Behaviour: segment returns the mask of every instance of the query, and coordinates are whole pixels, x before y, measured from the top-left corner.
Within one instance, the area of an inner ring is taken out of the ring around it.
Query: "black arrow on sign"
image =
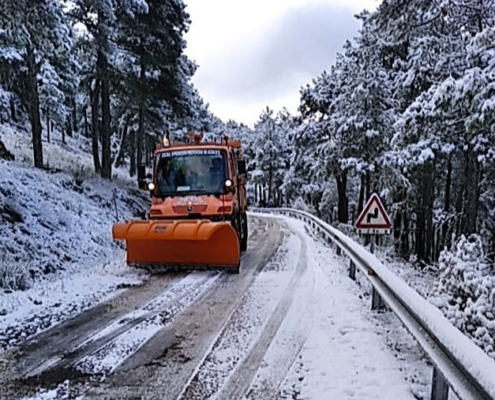
[[[378,209],[376,206],[373,211],[373,213],[369,213],[367,216],[367,223],[370,223],[372,219],[377,219],[378,217]]]

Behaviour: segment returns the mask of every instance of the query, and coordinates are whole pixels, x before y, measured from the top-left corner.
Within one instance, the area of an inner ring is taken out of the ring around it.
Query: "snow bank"
[[[125,170],[115,170],[115,179],[111,182],[102,179],[91,172],[92,158],[86,151],[89,145],[84,139],[67,138],[67,145],[57,141],[54,133],[52,143],[43,142],[45,162],[51,169],[41,170],[32,167],[32,151],[29,132],[0,124],[0,135],[6,146],[15,155],[16,161],[0,161],[0,348],[4,348],[39,330],[74,314],[102,299],[108,291],[120,285],[135,281],[139,274],[130,270],[125,264],[125,252],[121,243],[112,242],[111,228],[116,219],[122,220],[142,217],[149,206],[149,196],[136,188],[136,183],[130,180]],[[26,319],[33,318],[32,325]]]
[[[50,174],[28,167],[11,163],[0,163],[0,287],[15,289],[25,289],[28,285],[28,278],[36,280],[63,268],[70,269],[72,265],[82,268],[99,260],[107,259],[116,247],[111,238],[111,227],[116,219],[115,201],[119,218],[136,217],[145,211],[144,204],[133,199],[131,189],[124,189],[95,178],[88,179],[80,184],[76,183],[73,177],[65,173]]]
[[[28,288],[33,281],[41,279],[48,274],[64,269],[86,268],[90,265],[109,258],[117,247],[111,237],[111,226],[117,218],[122,219],[142,216],[147,207],[146,195],[135,189],[128,179],[119,183],[105,181],[88,171],[91,158],[73,138],[69,149],[68,145],[44,143],[45,161],[56,169],[47,171],[35,169],[31,166],[29,138],[28,134],[4,125],[0,127],[0,135],[10,151],[14,152],[17,162],[0,161],[0,287],[14,290]]]

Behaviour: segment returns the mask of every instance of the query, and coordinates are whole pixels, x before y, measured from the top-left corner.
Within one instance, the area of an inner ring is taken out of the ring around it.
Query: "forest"
[[[223,121],[212,113],[191,80],[199,66],[185,55],[187,32],[192,22],[183,0],[73,0],[66,3],[59,0],[1,0],[0,5],[0,123],[31,131],[34,169],[50,171],[50,161],[44,157],[43,146],[54,138],[89,143],[93,160],[93,173],[112,181],[114,168],[125,168],[135,178],[138,165],[149,165],[155,144],[165,136],[172,141],[186,140],[188,130],[204,131],[207,138],[218,138],[225,134],[242,140],[247,166],[251,206],[286,206],[305,209],[355,237],[352,225],[372,192],[379,195],[393,221],[393,235],[378,243],[394,250],[394,256],[413,263],[420,271],[426,267],[437,275],[434,292],[427,294],[458,328],[470,335],[491,357],[495,357],[494,320],[495,282],[495,0],[383,0],[374,12],[364,11],[356,15],[361,27],[357,35],[344,43],[333,64],[300,88],[300,102],[297,113],[265,107],[253,127],[231,120]],[[14,158],[0,138],[0,158]]]
[[[164,135],[173,140],[183,140],[188,130],[203,130],[213,137],[226,133],[242,139],[249,168],[250,196],[253,205],[303,205],[325,220],[343,226],[352,224],[373,191],[379,194],[393,220],[393,244],[398,255],[407,259],[412,256],[424,265],[437,262],[443,249],[452,247],[460,237],[478,234],[487,257],[495,259],[494,203],[495,173],[495,26],[495,0],[404,1],[396,0],[383,1],[374,12],[362,11],[357,17],[362,25],[358,35],[344,43],[334,63],[301,88],[298,114],[264,108],[253,128],[232,120],[224,122],[214,115],[191,81],[198,66],[183,53],[187,45],[184,36],[192,22],[183,0],[76,0],[66,4],[58,0],[2,0],[0,7],[0,122],[29,125],[32,135],[34,167],[47,168],[47,162],[43,157],[43,140],[49,141],[53,134],[91,139],[95,173],[112,180],[112,167],[125,166],[134,177],[138,164],[149,163],[154,145]]]
[[[293,116],[281,112],[274,116],[272,110],[264,110],[255,128],[251,180],[265,190],[262,195],[277,205],[280,194],[287,205],[299,198],[324,220],[339,224],[352,224],[373,191],[380,195],[393,219],[393,242],[397,254],[407,259],[412,255],[423,265],[438,262],[442,250],[452,248],[461,237],[483,241],[484,252],[493,262],[495,254],[494,205],[495,171],[495,0],[411,1],[383,1],[376,11],[359,13],[361,28],[357,37],[345,43],[334,64],[300,89],[299,115]]]

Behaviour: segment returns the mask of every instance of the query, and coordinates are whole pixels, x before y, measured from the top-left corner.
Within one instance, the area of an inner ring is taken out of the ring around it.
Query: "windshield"
[[[197,149],[193,150],[185,150],[169,151],[160,153],[157,162],[157,168],[156,172],[158,193],[159,196],[180,196],[190,194],[218,194],[225,193],[224,188],[224,184],[227,177],[227,172],[226,156],[224,151],[212,149]]]

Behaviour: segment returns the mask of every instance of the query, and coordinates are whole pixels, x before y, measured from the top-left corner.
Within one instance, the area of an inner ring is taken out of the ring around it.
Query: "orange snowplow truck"
[[[114,224],[112,231],[114,240],[126,240],[128,264],[154,271],[173,268],[186,269],[220,269],[239,274],[241,254],[247,247],[248,232],[247,215],[247,201],[245,185],[246,165],[242,157],[241,144],[239,140],[231,140],[226,136],[219,142],[202,142],[203,132],[196,134],[190,132],[191,143],[171,144],[165,137],[154,153],[152,180],[145,183],[152,197],[152,203],[147,220],[137,220]]]

